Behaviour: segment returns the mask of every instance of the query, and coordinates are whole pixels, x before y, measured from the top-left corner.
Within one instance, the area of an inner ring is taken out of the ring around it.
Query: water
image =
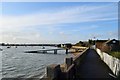
[[[58,54],[53,54],[53,52],[47,52],[50,54],[34,53],[24,53],[24,51],[35,50],[39,50],[43,47],[39,46],[32,46],[34,47],[30,46],[24,47],[25,46],[20,46],[16,48],[14,46],[10,48],[8,48],[5,46],[1,48],[4,50],[2,51],[0,51],[0,60],[2,57],[2,63],[1,61],[2,65],[1,64],[2,68],[2,71],[0,68],[0,75],[2,72],[2,77],[7,78],[39,78],[45,74],[45,69],[47,65],[52,64],[60,64],[64,62],[64,58],[70,56],[72,56],[72,54],[68,54],[68,55],[65,54],[65,50],[62,50],[58,51]],[[57,47],[44,47],[48,49],[54,48],[54,49]]]

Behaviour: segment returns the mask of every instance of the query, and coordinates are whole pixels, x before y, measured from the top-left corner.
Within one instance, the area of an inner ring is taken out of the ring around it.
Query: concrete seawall
[[[87,49],[80,53],[81,54],[76,55],[76,57],[72,58],[74,57],[67,58],[65,59],[64,66],[60,67],[62,66],[59,64],[52,64],[48,66],[47,65],[46,71],[47,75],[46,76],[46,80],[73,80],[75,76],[77,73],[76,74],[78,66],[82,63],[81,62],[86,55],[89,49],[88,47]]]
[[[100,56],[102,60],[106,63],[116,76],[117,77],[119,77],[120,79],[120,60],[114,57],[113,57],[110,55],[106,53],[101,51],[100,49],[96,49],[97,52]]]

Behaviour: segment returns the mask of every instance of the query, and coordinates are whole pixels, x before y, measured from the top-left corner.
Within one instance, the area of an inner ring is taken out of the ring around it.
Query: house
[[[96,40],[96,48],[97,48],[104,52],[116,51],[120,51],[120,42],[118,40],[114,39],[110,40]]]
[[[102,47],[106,41],[109,41],[107,40],[95,40],[95,47],[101,50],[102,48]]]
[[[66,45],[62,44],[58,44],[57,47],[64,47]]]
[[[107,40],[109,41],[105,42],[102,48],[102,51],[106,52],[113,51],[120,51],[120,45],[119,40],[113,39],[111,40]]]

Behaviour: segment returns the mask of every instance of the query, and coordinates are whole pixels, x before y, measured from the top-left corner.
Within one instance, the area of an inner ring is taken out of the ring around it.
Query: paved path
[[[76,79],[77,78],[76,80],[81,78],[85,78],[89,80],[91,78],[114,78],[112,77],[108,74],[112,74],[111,70],[110,70],[106,64],[101,60],[99,56],[96,52],[95,50],[91,49],[90,49],[85,58],[81,65],[77,68],[79,68],[77,71]]]

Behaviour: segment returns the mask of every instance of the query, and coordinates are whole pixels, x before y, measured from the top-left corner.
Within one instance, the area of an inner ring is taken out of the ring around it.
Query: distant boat
[[[0,48],[0,51],[2,51],[4,50]]]
[[[9,48],[10,48],[10,46],[6,47]]]
[[[44,45],[42,48],[43,49],[45,49]]]

